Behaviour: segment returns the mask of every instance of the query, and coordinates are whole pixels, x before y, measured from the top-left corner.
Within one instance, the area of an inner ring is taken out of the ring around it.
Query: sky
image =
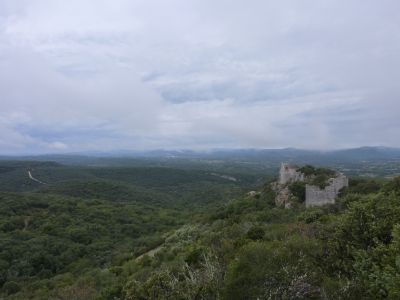
[[[400,0],[388,0],[291,0],[270,1],[266,0],[67,0],[0,0],[0,154],[68,153],[90,151],[138,150],[157,149],[276,148],[334,149],[367,146],[400,147]]]

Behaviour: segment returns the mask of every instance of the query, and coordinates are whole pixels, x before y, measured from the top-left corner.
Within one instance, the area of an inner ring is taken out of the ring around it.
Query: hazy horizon
[[[208,149],[270,149],[289,148],[325,150],[355,148],[365,145],[400,148],[400,92],[397,81],[400,76],[400,19],[398,15],[400,2],[392,0],[376,1],[290,1],[211,1],[207,0],[137,1],[119,0],[115,1],[2,0],[0,6],[0,154],[28,155],[68,153],[129,151],[192,149],[204,151]]]
[[[130,150],[128,149],[116,149],[107,151],[95,150],[79,151],[71,152],[65,151],[43,152],[41,151],[36,153],[34,152],[8,153],[0,153],[0,156],[7,157],[19,157],[42,156],[55,156],[59,155],[64,156],[78,156],[113,157],[135,157],[135,155],[143,155],[160,153],[160,155],[175,152],[201,154],[225,152],[256,151],[284,151],[291,150],[296,151],[328,153],[353,150],[357,151],[368,150],[389,150],[399,151],[400,155],[400,147],[370,146],[359,146],[361,147],[341,148],[320,149],[314,148],[299,148],[295,147],[273,148],[222,148],[224,147],[216,148],[200,148],[196,149],[184,148],[171,148],[167,149],[163,148],[143,149]]]

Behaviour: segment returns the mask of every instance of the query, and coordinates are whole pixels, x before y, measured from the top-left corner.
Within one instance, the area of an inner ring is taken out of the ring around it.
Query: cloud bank
[[[398,1],[317,1],[212,1],[206,0],[138,1],[118,0],[114,1],[5,0],[0,3],[0,153],[38,153],[128,149],[181,148],[204,149],[220,147],[247,147],[266,148],[293,147],[327,149],[369,145],[400,146],[400,92],[397,82],[400,74],[400,20],[397,16],[400,6]]]

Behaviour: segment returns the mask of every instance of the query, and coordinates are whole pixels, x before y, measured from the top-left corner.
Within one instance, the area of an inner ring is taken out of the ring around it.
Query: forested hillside
[[[336,204],[319,208],[305,209],[301,201],[290,209],[276,208],[274,193],[266,177],[261,185],[259,180],[245,172],[233,180],[210,171],[156,167],[113,167],[71,167],[50,163],[9,162],[1,166],[0,221],[0,298],[9,299],[266,299],[398,299],[400,294],[400,179],[374,179],[352,178],[349,187],[342,191]],[[28,169],[46,185],[29,180],[26,173]],[[246,193],[255,187],[260,193],[251,196]]]
[[[336,205],[304,210],[301,206],[287,210],[274,207],[272,193],[267,184],[259,198],[244,197],[233,201],[220,210],[211,214],[200,222],[183,227],[166,241],[162,250],[153,258],[148,258],[136,263],[133,271],[130,264],[121,266],[121,274],[127,283],[115,287],[122,299],[398,299],[400,295],[400,267],[398,262],[400,258],[400,177],[384,183],[368,180],[352,180],[349,188],[343,192]]]
[[[132,260],[163,243],[166,237],[183,225],[193,221],[211,206],[223,205],[231,199],[243,194],[248,183],[253,181],[254,177],[242,175],[236,178],[208,171],[175,169],[163,167],[99,167],[67,166],[51,162],[17,161],[3,161],[0,165],[0,275],[1,297],[21,299],[33,298],[40,299],[54,298],[71,299],[75,285],[88,278],[96,278],[96,287],[84,288],[85,292],[90,291],[89,299],[101,295],[103,289],[113,285],[118,276],[109,270],[123,262]],[[88,299],[82,294],[78,299]]]

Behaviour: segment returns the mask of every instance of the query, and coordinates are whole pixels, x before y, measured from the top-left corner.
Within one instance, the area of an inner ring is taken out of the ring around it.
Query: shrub
[[[20,291],[21,289],[20,285],[17,283],[13,281],[8,281],[3,285],[3,289],[6,293],[7,295],[11,295],[16,293]]]
[[[306,195],[305,188],[306,183],[298,181],[299,182],[293,182],[293,183],[289,185],[289,190],[293,196],[294,196],[298,199],[300,203],[303,203],[305,200]]]
[[[318,221],[324,214],[322,210],[320,209],[309,209],[300,214],[297,220],[302,221],[308,224],[311,223]]]
[[[293,241],[293,243],[286,244],[275,242],[276,243],[253,242],[243,247],[239,253],[236,259],[232,261],[228,268],[225,283],[224,299],[318,299],[321,297],[316,274],[313,273],[302,252],[308,248],[300,241]],[[302,247],[303,251],[298,251]]]
[[[265,231],[262,227],[258,226],[253,226],[253,227],[249,229],[247,233],[247,237],[252,240],[260,240],[264,237],[265,233]]]

